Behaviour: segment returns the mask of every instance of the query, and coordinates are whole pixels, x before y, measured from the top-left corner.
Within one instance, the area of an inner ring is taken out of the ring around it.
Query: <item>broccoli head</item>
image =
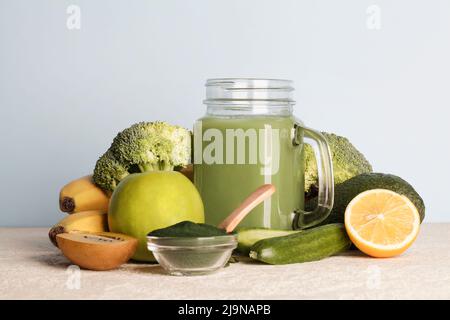
[[[120,181],[124,178],[129,175],[128,166],[124,165],[116,159],[113,153],[109,150],[104,154],[97,160],[93,174],[93,179],[96,184],[101,188],[106,191],[113,191]]]
[[[115,170],[118,166],[126,171],[127,174],[132,173],[159,170],[174,170],[175,168],[184,167],[188,165],[190,159],[191,149],[191,133],[186,129],[163,122],[141,122],[133,125],[117,134],[112,143],[107,153],[98,160],[94,174],[94,181],[101,187],[106,190],[112,191],[121,179],[117,180],[117,176],[121,177],[122,171],[118,174]],[[109,161],[114,158],[113,164]]]
[[[339,184],[357,175],[364,173],[369,173],[373,171],[371,164],[366,159],[363,154],[356,149],[347,138],[330,133],[322,132],[328,142],[332,156],[334,179],[335,185]],[[317,195],[318,183],[317,166],[313,150],[309,145],[305,145],[305,190],[308,199]]]

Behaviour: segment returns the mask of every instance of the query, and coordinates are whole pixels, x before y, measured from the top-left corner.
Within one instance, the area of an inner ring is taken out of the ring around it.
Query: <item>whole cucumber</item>
[[[264,239],[257,242],[252,246],[249,255],[252,258],[266,263],[275,265],[282,264],[299,263],[319,260],[344,251],[349,249],[351,244],[343,224],[329,224],[286,236]]]

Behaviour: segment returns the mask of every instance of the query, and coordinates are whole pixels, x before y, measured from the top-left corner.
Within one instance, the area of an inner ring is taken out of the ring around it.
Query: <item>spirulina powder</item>
[[[184,221],[165,228],[155,230],[149,233],[148,236],[165,237],[213,237],[218,236],[227,235],[227,232],[214,226],[202,223],[196,223],[189,221]]]

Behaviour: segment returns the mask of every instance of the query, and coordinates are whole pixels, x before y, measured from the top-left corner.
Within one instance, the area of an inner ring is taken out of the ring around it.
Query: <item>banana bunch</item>
[[[88,175],[72,181],[65,185],[61,190],[59,196],[59,204],[61,211],[70,214],[64,218],[52,227],[49,232],[49,237],[52,243],[57,247],[56,235],[63,233],[87,232],[91,233],[104,232],[108,231],[108,226],[107,215],[110,197],[97,186],[93,183],[92,176]]]

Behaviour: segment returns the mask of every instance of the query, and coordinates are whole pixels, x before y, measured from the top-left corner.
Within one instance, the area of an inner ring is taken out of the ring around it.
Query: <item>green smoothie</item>
[[[261,227],[281,229],[291,229],[294,209],[303,209],[304,203],[303,144],[293,145],[293,139],[295,120],[294,116],[273,116],[267,115],[257,116],[207,116],[198,120],[194,126],[194,180],[204,202],[206,223],[216,226],[231,213],[248,195],[263,184],[272,183],[276,188],[276,192],[272,197],[256,207],[239,225],[239,227]]]

